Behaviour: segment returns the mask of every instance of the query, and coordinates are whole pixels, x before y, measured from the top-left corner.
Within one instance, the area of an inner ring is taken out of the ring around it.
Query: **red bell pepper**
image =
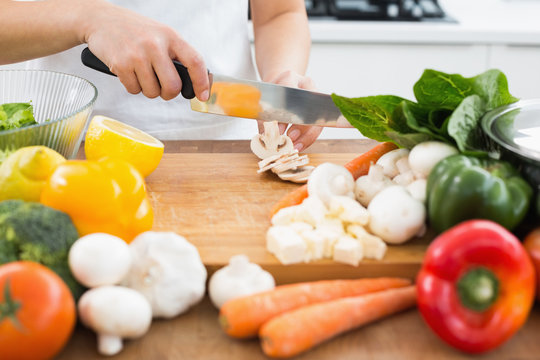
[[[517,238],[505,228],[494,222],[486,220],[470,220],[457,225],[438,236],[428,248],[423,265],[417,277],[418,307],[425,321],[438,336],[453,347],[469,353],[481,353],[495,348],[511,337],[525,322],[534,300],[535,284],[535,273],[533,265],[525,250]]]

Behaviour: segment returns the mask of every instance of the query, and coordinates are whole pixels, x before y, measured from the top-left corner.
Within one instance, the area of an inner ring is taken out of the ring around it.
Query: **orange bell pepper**
[[[212,93],[216,95],[216,104],[220,106],[226,115],[247,118],[257,118],[257,115],[263,110],[260,104],[261,94],[259,89],[248,84],[244,84],[221,82],[216,82],[212,84]]]
[[[79,160],[69,160],[57,167],[44,187],[40,200],[43,204],[67,213],[71,218],[81,237],[90,233],[102,232],[118,236],[129,243],[139,233],[150,230],[153,224],[153,210],[147,194],[144,179],[134,166],[123,160],[105,158],[97,161]]]

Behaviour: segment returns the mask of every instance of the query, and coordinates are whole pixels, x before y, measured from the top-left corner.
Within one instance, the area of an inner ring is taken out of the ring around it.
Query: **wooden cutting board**
[[[185,237],[197,247],[203,261],[210,273],[227,264],[231,256],[244,253],[251,261],[259,264],[274,275],[278,283],[286,283],[322,279],[385,276],[399,276],[413,278],[419,269],[423,256],[431,235],[416,239],[404,245],[390,246],[383,261],[365,260],[356,267],[327,260],[283,266],[265,247],[265,234],[270,225],[269,211],[275,202],[285,194],[300,185],[282,181],[271,173],[257,174],[258,159],[251,153],[166,153],[156,171],[146,179],[155,214],[154,229],[160,231],[173,231]],[[324,154],[309,154],[311,165],[317,165],[324,162],[344,164],[359,154],[340,153]]]

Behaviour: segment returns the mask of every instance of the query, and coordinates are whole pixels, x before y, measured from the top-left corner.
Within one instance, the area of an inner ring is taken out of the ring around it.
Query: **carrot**
[[[238,338],[247,338],[256,336],[262,324],[271,318],[282,313],[307,305],[319,302],[327,301],[342,297],[353,296],[410,285],[410,280],[398,278],[368,278],[366,279],[340,280],[324,280],[312,282],[307,282],[278,286],[272,290],[229,300],[221,307],[219,318],[220,323],[223,329],[228,335]]]
[[[272,319],[263,325],[260,331],[261,345],[264,352],[267,356],[284,358],[293,356],[305,351],[337,335],[414,306],[416,302],[416,290],[414,285],[398,289],[394,289],[353,297],[349,297],[303,307],[283,314]]]
[[[397,148],[396,144],[389,142],[383,142],[357,157],[344,165],[352,174],[355,180],[359,177],[367,174],[371,164],[376,162],[381,156],[388,152]],[[303,202],[304,199],[308,197],[307,184],[297,188],[280,199],[273,207],[270,214],[271,217],[281,209],[287,207],[297,205]]]

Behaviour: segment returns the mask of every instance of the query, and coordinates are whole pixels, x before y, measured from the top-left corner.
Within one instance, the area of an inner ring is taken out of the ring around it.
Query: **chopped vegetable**
[[[464,220],[481,218],[492,220],[511,230],[522,221],[528,210],[533,191],[531,187],[509,163],[487,158],[479,158],[462,155],[454,155],[444,159],[438,163],[431,172],[427,184],[427,204],[430,224],[436,232],[441,232]]]
[[[76,323],[76,313],[75,302],[69,289],[59,276],[46,267],[37,263],[28,261],[16,261],[0,266],[0,353],[2,359],[36,360],[41,359],[52,359],[59,353],[69,340]]]
[[[264,129],[263,134],[258,134],[253,137],[250,143],[250,147],[253,153],[263,160],[278,155],[283,155],[288,154],[294,151],[293,142],[286,134],[280,134],[279,127],[277,121],[268,121],[263,123]]]
[[[146,189],[144,179],[136,168],[129,163],[120,159],[104,158],[97,161],[81,160],[69,160],[58,166],[52,174],[43,189],[41,196],[41,203],[67,213],[71,218],[81,236],[92,233],[101,232],[117,236],[129,243],[140,233],[151,229],[153,224],[153,210]]]
[[[209,297],[216,308],[221,308],[224,303],[231,299],[273,289],[275,286],[275,281],[272,275],[268,272],[262,269],[259,265],[249,262],[248,256],[242,255],[236,255],[231,258],[228,265],[223,267],[215,272],[210,279],[208,287]]]
[[[425,321],[439,337],[453,347],[469,353],[481,353],[495,348],[510,338],[525,322],[533,304],[535,288],[535,273],[533,265],[525,250],[517,238],[505,228],[494,222],[486,220],[469,220],[455,226],[438,236],[429,246],[421,269],[417,277],[418,307]]]
[[[352,174],[354,179],[356,179],[361,176],[367,174],[372,163],[374,163],[384,154],[397,148],[395,144],[388,142],[384,143],[378,144],[376,146],[344,165],[347,170]],[[308,197],[308,192],[307,185],[300,186],[280,199],[274,206],[271,211],[271,216],[275,215],[282,208],[300,204],[304,199]]]
[[[5,103],[0,106],[0,131],[11,130],[19,128],[37,124],[33,114],[33,106],[29,103]]]
[[[285,312],[307,305],[343,297],[362,295],[368,293],[410,285],[410,281],[406,279],[394,278],[374,278],[372,279],[338,280],[325,280],[313,282],[291,284],[278,286],[273,290],[230,300],[223,305],[220,312],[220,323],[223,329],[228,335],[238,338],[247,338],[256,336],[261,326],[270,319]]]
[[[342,333],[412,307],[416,304],[416,291],[414,285],[401,288],[385,290],[363,295],[337,299],[321,303],[314,304],[299,308],[272,318],[261,327],[259,334],[264,353],[269,356],[283,358],[295,356],[325,341]]]
[[[7,200],[0,203],[0,264],[18,260],[26,260],[40,263],[50,268],[64,280],[71,290],[76,300],[80,295],[83,289],[74,279],[69,269],[68,262],[68,252],[70,247],[79,237],[77,231],[68,215],[64,213],[38,203],[26,202],[19,200]]]

